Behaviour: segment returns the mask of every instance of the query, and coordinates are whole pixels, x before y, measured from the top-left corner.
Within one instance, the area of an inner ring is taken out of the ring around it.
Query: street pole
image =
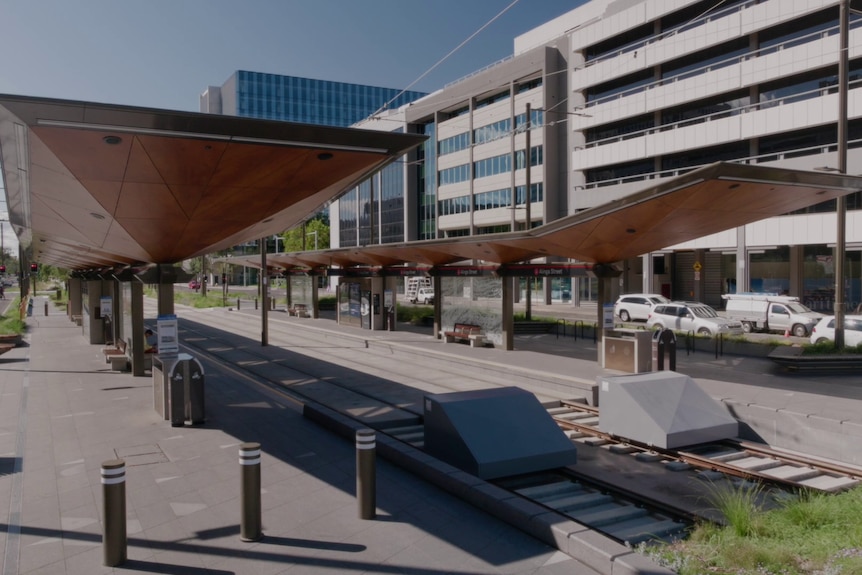
[[[841,0],[839,16],[839,35],[840,39],[838,72],[839,78],[839,114],[837,130],[838,148],[838,169],[841,174],[847,174],[848,105],[849,75],[849,24],[850,0]],[[844,331],[844,302],[845,298],[844,279],[844,269],[846,233],[846,196],[841,195],[836,201],[837,236],[834,254],[835,297],[834,304],[834,341],[836,349],[843,349],[845,344]]]
[[[530,147],[531,145],[530,131],[531,125],[531,104],[527,103],[526,108],[525,159],[525,190],[526,194],[525,215],[525,228],[528,232],[531,228],[531,153]],[[525,319],[530,322],[532,318],[532,288],[533,276],[527,277],[526,288]]]

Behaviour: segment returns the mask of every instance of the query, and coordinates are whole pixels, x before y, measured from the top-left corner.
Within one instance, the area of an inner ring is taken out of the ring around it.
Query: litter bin
[[[653,333],[652,340],[652,371],[663,371],[665,368],[664,358],[667,353],[669,360],[669,371],[676,371],[676,334],[670,329],[664,328]]]
[[[204,372],[201,364],[196,358],[190,358],[185,365],[184,378],[185,404],[185,418],[192,424],[201,424],[205,422],[204,379]]]
[[[153,358],[154,408],[163,418],[170,421],[172,426],[181,426],[189,419],[193,425],[205,422],[204,403],[204,372],[200,362],[189,354],[183,353],[169,356],[159,355]]]
[[[651,357],[649,344],[651,337],[651,333],[645,330],[616,329],[606,331],[603,337],[603,367],[631,373],[643,373],[651,370]]]

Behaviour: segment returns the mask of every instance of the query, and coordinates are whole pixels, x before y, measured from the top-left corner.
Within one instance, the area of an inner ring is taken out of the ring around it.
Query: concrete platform
[[[494,504],[501,496],[477,485],[472,505],[380,457],[377,464],[377,520],[359,520],[355,496],[355,451],[352,443],[302,416],[302,406],[231,371],[207,365],[207,422],[201,426],[172,427],[154,411],[151,379],[110,371],[98,346],[87,345],[75,323],[53,308],[47,317],[30,317],[26,345],[4,354],[0,362],[0,501],[4,501],[0,545],[3,552],[3,575],[82,574],[119,572],[212,574],[403,573],[537,573],[541,575],[602,573],[543,541],[582,532],[583,527],[559,525],[541,517],[544,512]],[[101,462],[119,457],[126,459],[128,563],[117,569],[102,567],[102,507]],[[264,539],[256,544],[239,541],[240,516],[238,446],[251,440],[262,443],[262,510]],[[599,552],[600,565],[639,566],[641,558],[606,550]],[[541,538],[526,533],[495,517],[495,513],[519,514]],[[432,460],[423,464],[438,469]]]

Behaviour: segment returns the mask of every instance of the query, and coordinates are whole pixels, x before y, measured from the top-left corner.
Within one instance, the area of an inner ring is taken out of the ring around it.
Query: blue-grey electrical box
[[[563,467],[577,462],[577,449],[534,395],[514,386],[472,391],[426,395],[424,405],[425,451],[435,457],[482,479],[491,479]]]

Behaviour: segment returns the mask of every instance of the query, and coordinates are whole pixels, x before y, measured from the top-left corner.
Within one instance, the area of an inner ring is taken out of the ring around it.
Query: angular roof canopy
[[[0,155],[11,223],[24,247],[32,243],[34,260],[74,270],[158,263],[172,263],[279,233],[295,225],[347,189],[425,140],[425,136],[391,133],[71,101],[0,95]]]
[[[0,157],[12,225],[23,245],[32,243],[35,260],[75,270],[172,263],[279,233],[301,222],[325,203],[426,139],[421,136],[89,103],[0,95]],[[285,269],[393,265],[408,263],[436,266],[469,260],[506,264],[553,256],[594,263],[611,263],[833,199],[862,189],[862,178],[832,173],[788,170],[774,167],[719,163],[666,179],[627,197],[526,231],[287,254],[269,254],[268,265]],[[234,262],[259,266],[259,258],[236,258]]]
[[[651,187],[626,197],[526,231],[348,248],[267,255],[267,265],[276,268],[312,268],[330,266],[387,266],[405,263],[439,266],[469,260],[506,264],[551,256],[563,257],[591,263],[612,263],[749,223],[784,214],[861,190],[862,178],[832,173],[787,170],[780,168],[718,162],[673,178],[661,179]],[[220,260],[259,267],[261,258],[245,257]]]

